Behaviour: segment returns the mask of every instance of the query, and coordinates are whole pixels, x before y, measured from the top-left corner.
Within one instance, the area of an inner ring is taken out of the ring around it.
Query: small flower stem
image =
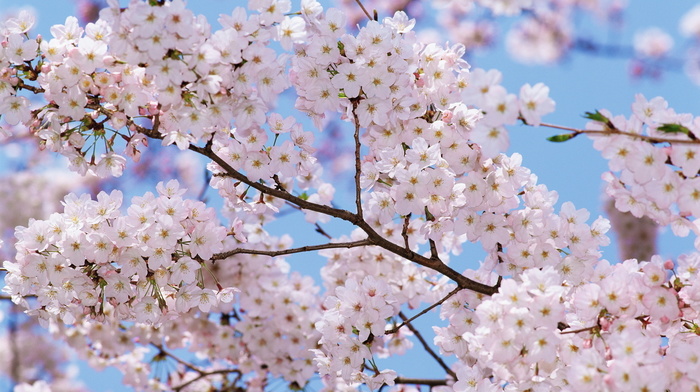
[[[463,289],[459,287],[457,287],[449,293],[444,297],[435,303],[429,306],[419,313],[415,315],[409,319],[404,321],[400,324],[389,330],[384,333],[386,334],[393,334],[397,332],[400,328],[416,319],[421,316],[425,314],[429,311],[445,302],[448,299]]]
[[[455,380],[457,379],[455,372],[438,356],[423,337],[419,330],[414,327],[402,312],[399,312],[399,315],[406,325],[413,333],[418,340],[419,340],[423,347],[450,376]]]

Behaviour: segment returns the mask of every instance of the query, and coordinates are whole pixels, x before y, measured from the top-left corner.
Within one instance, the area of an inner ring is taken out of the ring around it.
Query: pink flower
[[[553,112],[555,107],[555,103],[549,96],[549,88],[541,83],[537,83],[534,87],[529,84],[526,84],[521,87],[519,99],[520,107],[520,115],[524,118],[526,123],[531,125],[538,126],[543,115]]]

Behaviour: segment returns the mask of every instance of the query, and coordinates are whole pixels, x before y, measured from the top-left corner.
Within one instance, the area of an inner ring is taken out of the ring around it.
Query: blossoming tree
[[[13,258],[4,262],[5,296],[96,367],[115,366],[124,372],[124,383],[144,391],[264,390],[276,379],[291,389],[302,389],[315,379],[322,390],[415,390],[423,384],[437,391],[494,390],[691,390],[699,387],[700,254],[693,252],[670,261],[657,256],[608,262],[600,257],[611,224],[566,201],[557,207],[557,195],[524,166],[520,154],[504,155],[509,124],[538,126],[555,105],[545,84],[526,84],[515,94],[504,89],[499,70],[472,69],[464,59],[465,46],[419,42],[411,19],[402,11],[380,18],[368,11],[356,31],[346,29],[347,13],[313,1],[259,0],[221,16],[216,30],[181,1],[132,0],[124,9],[113,0],[94,23],[81,27],[74,16],[51,28],[51,37],[31,37],[32,15],[24,12],[4,23],[0,53],[0,131],[5,138],[23,137],[67,158],[71,170],[90,179],[93,195],[72,193],[64,197],[59,211],[23,223],[14,231]],[[628,114],[590,110],[585,129],[560,126],[562,134],[549,138],[558,143],[586,133],[610,164],[606,190],[616,209],[669,227],[678,236],[700,233],[694,217],[700,215],[700,122],[691,115],[675,113],[663,99],[637,96]],[[125,201],[128,189],[98,190],[137,162],[159,143],[161,156],[188,150],[207,160],[208,184],[222,200],[214,205],[188,195],[180,182],[169,178]],[[352,195],[338,197],[314,142],[329,121],[346,121],[352,152]],[[413,344],[412,335],[443,372],[425,379],[397,373],[377,359],[404,354]],[[327,240],[299,247],[292,244],[297,227],[280,236],[268,230],[270,222],[291,210]],[[320,270],[321,283],[290,269],[286,256],[316,252],[328,261]],[[478,2],[499,13],[556,12],[555,1],[541,10],[529,2],[483,1]],[[465,243],[479,243],[487,256],[473,268],[459,267]],[[414,323],[433,308],[440,312],[432,343]],[[332,236],[323,226],[331,220],[345,222],[348,232]],[[293,111],[276,107],[285,90],[296,94]],[[152,367],[166,359],[175,365],[161,377],[152,376]],[[49,384],[18,385],[17,390],[48,390]]]

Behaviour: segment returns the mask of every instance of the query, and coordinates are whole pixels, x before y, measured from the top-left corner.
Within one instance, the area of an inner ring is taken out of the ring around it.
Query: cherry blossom
[[[520,153],[506,153],[511,125],[556,127],[567,132],[549,139],[560,142],[587,133],[610,166],[603,178],[615,209],[655,223],[637,232],[651,237],[657,226],[670,226],[676,235],[696,235],[700,203],[696,146],[700,123],[693,115],[674,112],[663,98],[635,97],[628,117],[602,109],[585,115],[589,122],[583,129],[552,125],[541,119],[556,108],[547,86],[534,80],[523,85],[517,95],[504,87],[501,71],[472,68],[463,56],[474,47],[459,43],[422,42],[414,21],[402,10],[360,21],[355,15],[308,0],[299,4],[284,0],[251,1],[220,17],[216,27],[187,9],[184,1],[132,1],[127,8],[111,0],[98,19],[82,28],[74,16],[51,28],[51,38],[31,38],[32,16],[24,12],[4,24],[0,60],[0,110],[8,138],[30,139],[36,148],[61,154],[76,175],[99,177],[100,184],[81,179],[91,193],[70,194],[52,207],[69,189],[55,176],[12,193],[23,181],[18,174],[0,188],[8,212],[0,221],[16,226],[4,269],[4,295],[94,367],[117,366],[125,375],[123,382],[139,390],[263,389],[277,379],[296,391],[320,383],[323,390],[410,390],[411,383],[435,386],[437,390],[683,390],[698,387],[695,369],[700,299],[698,254],[693,252],[671,260],[645,251],[610,261],[602,258],[612,223],[557,197],[524,163]],[[470,6],[441,0],[446,12],[465,13],[478,6],[497,16],[521,16],[505,39],[514,56],[528,62],[554,62],[576,45],[568,14],[573,4],[523,1],[480,1]],[[196,154],[207,169],[201,192],[189,191],[161,171],[154,192],[128,186],[124,174],[141,166],[145,172],[178,166],[165,155],[147,156],[157,150]],[[322,132],[335,122],[351,143],[352,176],[349,197],[343,197],[323,158]],[[445,373],[437,380],[414,379],[395,371],[385,358],[416,350],[419,342]],[[325,261],[318,281],[293,269],[291,255],[315,252]],[[639,38],[640,55],[662,58],[670,45],[658,31]],[[440,318],[424,337],[415,320],[437,307]],[[292,233],[277,235],[271,228],[288,213],[299,219]],[[489,27],[477,23],[468,35],[472,45],[489,40]],[[296,233],[309,229],[327,242],[295,245]],[[23,375],[16,390],[43,390],[49,385]],[[469,242],[483,248],[481,259],[467,267]],[[696,35],[694,10],[681,22],[685,34]],[[176,362],[165,378],[152,377],[152,371],[166,361]],[[344,233],[324,226],[333,220],[345,222]],[[285,90],[294,93],[288,108],[281,107]],[[452,16],[447,27],[462,26]]]

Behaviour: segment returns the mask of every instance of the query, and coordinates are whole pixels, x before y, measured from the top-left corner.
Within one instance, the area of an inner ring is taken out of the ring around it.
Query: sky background
[[[528,66],[514,61],[507,54],[503,43],[504,27],[495,47],[475,54],[467,59],[473,67],[496,68],[503,72],[503,86],[516,95],[523,84],[543,82],[550,87],[550,95],[556,102],[556,112],[544,117],[543,122],[582,128],[586,122],[581,116],[584,112],[605,108],[616,114],[630,115],[635,93],[642,93],[649,99],[662,95],[677,112],[699,113],[700,91],[681,71],[666,72],[658,79],[634,79],[629,76],[629,63],[626,59],[600,57],[574,52],[561,62],[551,66]],[[591,213],[591,222],[599,215],[603,215],[600,174],[607,170],[607,164],[593,148],[590,140],[582,136],[565,143],[553,143],[546,141],[546,137],[559,133],[555,129],[524,127],[510,127],[511,148],[508,153],[519,152],[524,156],[523,165],[531,169],[548,188],[559,192],[559,205],[565,201],[572,201],[579,208],[587,208]],[[621,28],[612,31],[602,24],[584,18],[580,24],[587,37],[611,44],[631,45],[634,33],[643,28],[657,26],[671,34],[676,42],[673,52],[675,57],[681,57],[688,45],[678,33],[678,21],[696,2],[678,0],[663,2],[663,11],[658,0],[635,0],[624,14],[624,23]],[[33,31],[48,37],[50,25],[64,23],[66,16],[76,14],[75,2],[66,0],[0,0],[0,15],[15,7],[32,6],[37,12],[37,25]],[[189,1],[191,10],[206,15],[214,30],[220,26],[216,20],[220,13],[230,13],[235,6],[245,6],[248,1],[224,0]],[[94,391],[116,391],[127,390],[116,385],[122,376],[114,370],[97,373],[81,365],[80,376]],[[678,239],[662,230],[658,250],[664,257],[673,257],[692,250],[692,239]],[[438,374],[432,362],[417,367],[410,357],[395,366],[396,370],[409,369],[418,377]],[[302,262],[292,262],[293,267],[315,275],[322,264],[321,260],[311,257]],[[617,262],[617,250],[614,245],[604,250],[604,258]],[[473,254],[468,251],[460,257],[478,260],[482,257],[476,247]],[[301,246],[304,242],[319,243],[321,238],[311,236],[294,243]],[[272,226],[281,231],[288,227],[290,221],[280,220]],[[430,318],[417,323],[422,330],[430,332]],[[343,229],[339,226],[330,226],[335,232]],[[324,7],[329,6],[333,2],[323,1]],[[339,191],[347,188],[337,185]],[[4,153],[0,145],[0,157]],[[299,5],[293,0],[293,7]]]

